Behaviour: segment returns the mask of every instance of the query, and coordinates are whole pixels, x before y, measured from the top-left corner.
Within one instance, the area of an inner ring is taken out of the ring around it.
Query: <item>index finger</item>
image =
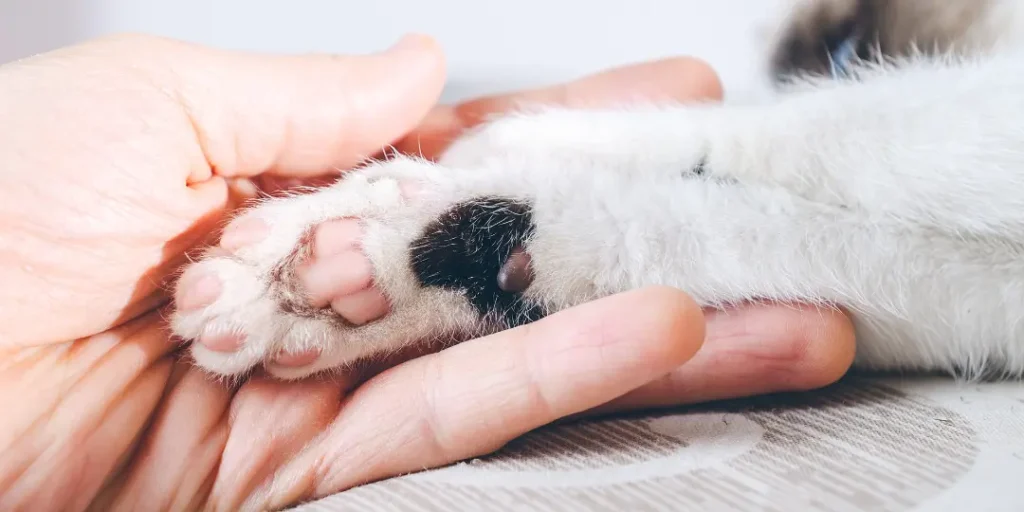
[[[718,76],[706,62],[690,57],[675,57],[655,61],[617,67],[562,84],[512,93],[488,96],[468,101],[455,106],[437,106],[427,115],[419,126],[394,146],[402,153],[416,154],[434,160],[464,131],[477,125],[493,115],[515,110],[530,105],[544,105],[571,108],[593,108],[613,106],[633,102],[657,103],[664,102],[675,103],[696,101],[719,100],[723,97],[723,88]]]
[[[277,473],[262,494],[270,499],[269,508],[284,506],[296,500],[323,496],[371,481],[490,453],[526,432],[559,419],[605,403],[662,376],[692,358],[704,340],[704,324],[700,308],[683,292],[669,288],[653,287],[612,296],[560,312],[534,323],[458,345],[444,351],[415,359],[384,372],[357,389],[343,407],[329,430]]]

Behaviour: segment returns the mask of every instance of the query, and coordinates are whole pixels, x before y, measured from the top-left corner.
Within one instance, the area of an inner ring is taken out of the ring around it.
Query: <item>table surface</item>
[[[724,404],[545,428],[526,435],[492,456],[360,487],[296,508],[302,512],[381,511],[408,512],[495,511],[621,512],[626,511],[821,511],[1018,512],[1024,502],[1024,386],[1020,383],[965,384],[939,378],[870,378],[853,376],[836,385],[816,392],[766,397]]]

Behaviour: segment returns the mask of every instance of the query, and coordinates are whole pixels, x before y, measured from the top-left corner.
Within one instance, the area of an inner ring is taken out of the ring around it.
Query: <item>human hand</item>
[[[39,70],[73,78],[47,82],[74,84],[81,67],[107,70],[107,56],[163,61],[155,70],[178,69],[171,83],[155,88],[176,98],[178,86],[200,97],[184,116],[202,135],[163,134],[122,143],[138,129],[92,119],[76,124],[87,134],[113,135],[109,140],[75,144],[108,156],[105,162],[67,156],[73,151],[53,151],[56,162],[38,162],[33,168],[55,168],[56,180],[15,175],[3,188],[9,195],[22,191],[57,195],[19,203],[27,212],[0,206],[0,221],[15,234],[35,214],[43,215],[32,246],[5,246],[0,272],[25,271],[22,262],[50,264],[59,277],[76,262],[56,260],[62,251],[87,261],[94,251],[120,258],[89,301],[77,299],[82,281],[30,279],[20,282],[81,308],[84,314],[61,316],[63,302],[55,300],[51,311],[22,303],[19,314],[1,319],[14,327],[17,345],[36,343],[36,348],[6,348],[0,384],[1,402],[13,405],[0,432],[0,504],[29,503],[46,508],[80,508],[99,494],[98,507],[129,508],[133,505],[224,508],[279,506],[372,480],[489,452],[529,429],[588,409],[689,401],[820,385],[837,377],[836,364],[852,341],[841,315],[739,310],[739,318],[802,322],[790,330],[764,335],[753,323],[747,348],[715,334],[717,315],[710,316],[708,346],[690,361],[703,364],[688,373],[686,364],[705,338],[700,313],[680,291],[644,289],[592,303],[527,326],[409,361],[378,375],[352,392],[335,382],[276,383],[258,377],[234,392],[163,356],[171,349],[156,313],[103,334],[57,345],[54,341],[83,337],[147,309],[152,293],[123,293],[149,275],[153,291],[184,248],[203,238],[229,203],[224,178],[270,170],[293,176],[307,176],[347,165],[405,132],[436,98],[436,90],[421,104],[411,101],[434,73],[442,74],[437,49],[427,44],[406,55],[376,60],[377,74],[358,67],[361,61],[311,63],[309,72],[280,88],[281,70],[249,57],[201,59],[173,62],[178,43],[132,40],[69,50],[55,60],[35,61]],[[684,100],[707,93],[684,88],[690,77],[713,74],[697,62],[682,59],[618,71],[559,90],[531,91],[526,98],[573,101],[605,89],[608,95],[661,92]],[[473,122],[472,115],[508,99],[493,98],[451,110],[440,106],[403,146]],[[75,232],[101,223],[60,224],[68,214],[92,209],[81,197],[96,197],[81,177],[96,178],[109,199],[96,212],[113,221],[102,230]],[[158,96],[140,82],[135,85],[152,94],[132,103],[132,95],[114,94],[100,114],[129,124]],[[65,106],[101,104],[81,82],[87,102],[64,90],[42,96]],[[323,76],[368,76],[368,80],[334,91]],[[217,139],[242,142],[226,163],[216,158]],[[680,394],[670,384],[687,380],[712,386]],[[292,137],[277,130],[289,116],[319,114],[316,119],[292,119]],[[182,142],[170,151],[153,151],[152,143],[164,139]],[[296,100],[299,105],[268,104],[273,92]],[[32,95],[1,107],[24,113]],[[197,81],[188,70],[194,61],[212,77]],[[745,379],[729,356],[751,359]],[[8,80],[25,78],[7,68],[0,75],[0,88]],[[372,108],[351,111],[353,94]],[[69,194],[47,184],[69,179]],[[79,174],[59,170],[63,161],[74,163]],[[725,321],[717,329],[737,329],[744,322]],[[121,149],[142,165],[129,168]],[[132,445],[151,419],[137,452]],[[155,195],[143,193],[146,183],[158,184]],[[179,154],[196,155],[194,161],[172,161]],[[208,140],[192,151],[182,151],[196,140]],[[237,58],[250,64],[237,70],[230,64]],[[153,122],[174,118],[169,108]],[[91,84],[103,91],[109,77]],[[55,246],[64,239],[79,243],[70,247]],[[48,329],[24,323],[38,318]],[[726,370],[722,386],[713,372]],[[654,70],[651,81],[634,79]],[[80,243],[110,239],[112,245]],[[81,135],[48,140],[82,140]],[[66,214],[48,218],[46,209]],[[622,310],[642,312],[624,318]],[[141,109],[124,113],[127,104]]]
[[[213,235],[234,201],[229,183],[262,173],[299,178],[348,167],[413,128],[435,103],[444,82],[444,58],[434,43],[414,37],[383,55],[360,57],[325,56],[279,57],[220,51],[160,38],[131,36],[103,39],[0,67],[0,117],[9,129],[0,148],[0,376],[0,399],[6,414],[0,425],[0,508],[73,509],[91,501],[127,456],[167,390],[173,389],[171,351],[175,349],[155,308],[167,300],[164,290],[168,276],[185,260],[185,251]],[[171,419],[191,427],[195,410]],[[215,396],[229,391],[213,387],[207,391]]]
[[[119,37],[92,42],[0,68],[0,114],[10,127],[0,151],[4,172],[0,176],[0,225],[5,226],[0,242],[0,325],[6,326],[0,338],[0,346],[26,346],[71,339],[102,332],[165,301],[164,278],[184,261],[185,251],[215,231],[231,203],[228,184],[230,179],[268,173],[292,177],[315,175],[350,166],[411,129],[436,102],[445,80],[443,57],[434,45],[427,50],[412,42],[385,55],[361,57],[316,56],[273,57],[212,50],[174,41],[154,38]]]

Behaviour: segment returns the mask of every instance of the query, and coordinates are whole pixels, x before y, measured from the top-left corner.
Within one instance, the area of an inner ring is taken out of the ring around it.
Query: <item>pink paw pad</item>
[[[176,306],[181,311],[194,311],[211,305],[220,295],[222,291],[222,284],[216,276],[199,273],[186,273],[180,278],[175,299]]]
[[[334,311],[353,324],[360,325],[380,318],[388,312],[387,300],[381,292],[373,287],[371,263],[361,251],[362,227],[357,219],[339,219],[321,224],[314,232],[312,258],[296,271],[311,306],[320,308],[330,305]]]
[[[228,226],[221,235],[220,246],[229,251],[234,251],[251,244],[259,242],[266,238],[270,231],[269,227],[262,219],[251,217],[239,220],[228,225]]]
[[[306,366],[310,365],[318,359],[320,355],[320,351],[315,349],[294,353],[283,352],[276,357],[274,361],[274,365],[291,368]]]
[[[201,336],[197,341],[208,349],[217,352],[233,352],[238,350],[245,342],[245,336],[241,334],[228,332],[218,334]]]

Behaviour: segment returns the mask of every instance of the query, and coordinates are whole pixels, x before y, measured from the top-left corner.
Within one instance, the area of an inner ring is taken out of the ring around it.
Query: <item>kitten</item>
[[[1024,46],[1014,39],[1024,32],[1024,5],[1019,1],[822,0],[799,5],[780,38],[772,62],[783,93],[763,104],[651,106],[586,111],[554,109],[508,115],[460,138],[437,163],[403,157],[372,163],[311,194],[263,201],[232,222],[262,221],[270,229],[264,240],[232,250],[214,249],[186,270],[216,275],[222,292],[210,305],[174,312],[172,330],[188,341],[232,332],[243,344],[227,351],[193,342],[190,351],[197,364],[217,376],[241,376],[263,364],[277,378],[298,378],[428,340],[463,340],[530,322],[559,310],[617,292],[648,285],[667,285],[685,290],[704,306],[717,307],[750,300],[787,301],[841,306],[852,314],[859,338],[856,362],[861,368],[990,372],[1016,377],[1024,373]],[[298,282],[296,268],[314,248],[310,233],[320,223],[345,216],[360,219],[360,247],[391,310],[385,317],[360,325],[314,303]],[[316,362],[301,367],[267,364],[281,353],[321,352]]]
[[[818,74],[825,75],[839,71],[836,60],[844,61],[852,57],[867,61],[889,58],[918,57],[921,52],[937,55],[955,53],[976,53],[990,50],[998,42],[1004,43],[1012,37],[1021,37],[1016,27],[1021,23],[1019,0],[802,0],[795,3],[784,32],[777,44],[771,62],[777,79],[784,80],[792,75]]]

